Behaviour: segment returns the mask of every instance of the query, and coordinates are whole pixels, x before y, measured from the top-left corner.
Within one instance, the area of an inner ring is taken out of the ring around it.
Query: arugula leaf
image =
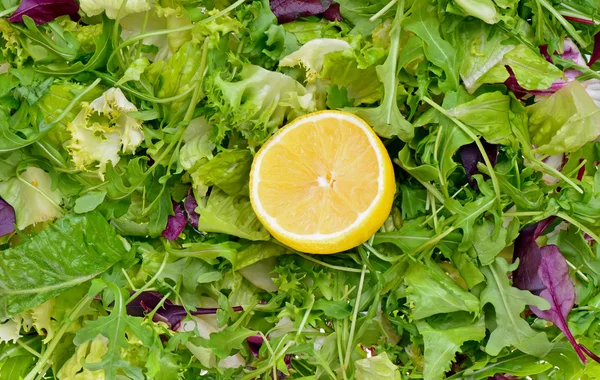
[[[68,289],[102,274],[113,265],[127,257],[127,251],[112,228],[98,212],[92,212],[79,216],[70,214],[58,220],[52,225],[21,245],[4,251],[0,259],[0,319],[5,319],[42,303]]]
[[[526,305],[533,305],[543,310],[549,307],[548,302],[542,298],[535,296],[528,291],[520,290],[510,285],[508,280],[507,273],[515,270],[518,264],[509,265],[504,258],[496,258],[495,262],[491,265],[480,268],[487,281],[487,285],[480,295],[481,304],[484,306],[489,303],[495,308],[496,327],[491,333],[485,349],[490,355],[497,356],[502,348],[513,345],[522,351],[531,355],[544,356],[551,348],[545,333],[534,331],[525,320],[519,317]]]
[[[218,332],[211,333],[209,339],[197,338],[203,345],[203,346],[212,350],[216,356],[222,359],[231,355],[232,351],[239,351],[247,338],[256,334],[254,331],[244,328],[236,328],[229,326]]]
[[[403,23],[406,29],[416,34],[425,44],[424,51],[425,55],[429,61],[442,69],[446,75],[444,80],[440,82],[440,88],[446,91],[454,91],[458,89],[459,79],[459,72],[458,65],[459,55],[452,45],[441,36],[439,29],[440,24],[436,10],[431,9],[429,3],[425,2],[416,2],[411,9],[412,13]]]
[[[114,296],[114,305],[112,311],[108,316],[104,316],[92,321],[87,321],[84,327],[76,333],[73,341],[75,345],[80,345],[86,342],[94,340],[98,335],[102,335],[108,339],[108,348],[106,352],[102,357],[102,361],[98,363],[86,363],[86,368],[92,371],[103,370],[107,379],[117,379],[117,375],[120,369],[133,379],[143,379],[141,368],[136,367],[121,358],[121,349],[129,347],[126,333],[133,333],[145,346],[150,346],[154,341],[152,330],[142,324],[142,319],[137,318],[127,315],[123,292],[115,284],[106,284]]]
[[[386,232],[380,232],[375,235],[373,244],[376,245],[384,243],[390,243],[395,245],[402,250],[402,252],[410,254],[417,248],[424,243],[428,241],[436,235],[433,230],[421,226],[419,220],[406,223],[396,231]],[[438,244],[450,252],[456,250],[460,241],[461,237],[460,233],[451,233],[441,240]]]
[[[398,58],[400,50],[401,24],[404,14],[404,1],[397,8],[395,17],[391,27],[390,46],[390,50],[384,63],[376,68],[378,76],[384,87],[384,94],[380,105],[375,108],[349,108],[344,110],[354,113],[363,118],[373,127],[376,133],[382,137],[389,138],[397,135],[402,141],[410,141],[414,135],[414,128],[403,116],[398,107],[397,99],[398,85],[397,80]]]
[[[453,228],[459,228],[463,230],[463,238],[458,248],[460,250],[465,251],[471,246],[473,241],[475,232],[473,227],[476,220],[493,206],[496,201],[494,195],[487,195],[463,206],[456,200],[450,198],[445,201],[445,207],[456,215],[459,216],[453,224]]]

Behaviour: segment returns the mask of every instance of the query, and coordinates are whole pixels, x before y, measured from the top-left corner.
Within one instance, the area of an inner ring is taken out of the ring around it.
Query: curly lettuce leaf
[[[416,323],[419,332],[423,337],[425,348],[424,354],[425,362],[423,374],[425,380],[435,380],[443,378],[445,373],[449,370],[451,363],[455,360],[455,356],[465,342],[470,341],[481,341],[485,336],[486,331],[484,317],[473,320],[472,316],[465,313],[451,313],[446,315],[426,320],[421,320]]]
[[[270,236],[255,215],[248,197],[242,195],[230,196],[220,189],[214,188],[205,204],[199,204],[195,211],[200,215],[198,223],[198,230],[208,232],[224,233],[249,240],[269,240]]]
[[[240,73],[238,81],[228,81],[218,76],[214,77],[207,94],[210,103],[218,110],[210,121],[218,127],[217,142],[221,142],[229,130],[238,130],[248,141],[249,146],[254,147],[261,144],[286,121],[291,120],[300,115],[316,110],[314,97],[299,82],[288,76],[277,72],[273,72],[254,65],[244,64]]]
[[[121,18],[130,14],[134,14],[144,12],[150,10],[151,6],[150,2],[146,0],[82,0],[80,3],[81,9],[89,16],[93,16],[98,15],[104,12],[106,16],[112,19],[116,19],[118,15]]]

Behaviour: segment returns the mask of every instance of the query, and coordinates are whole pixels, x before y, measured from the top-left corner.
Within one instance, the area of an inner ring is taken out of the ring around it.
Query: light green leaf
[[[479,259],[481,265],[489,265],[493,263],[496,257],[506,246],[507,229],[501,227],[497,228],[493,222],[484,220],[482,223],[474,224],[474,239],[472,245],[473,250]]]
[[[414,161],[412,155],[412,151],[407,143],[403,148],[398,155],[398,164],[407,172],[413,177],[417,179],[422,182],[428,182],[436,180],[439,178],[439,172],[436,166],[428,164],[417,165]]]
[[[496,6],[492,0],[455,0],[456,2],[467,15],[476,17],[480,19],[489,24],[493,24],[497,23],[501,19],[498,13]]]
[[[75,213],[79,213],[80,214],[92,211],[98,207],[104,200],[106,195],[106,191],[98,191],[94,192],[90,192],[77,199],[75,202],[75,205],[73,209]]]
[[[550,350],[551,346],[544,332],[535,332],[520,315],[527,305],[533,305],[544,311],[549,308],[549,302],[532,294],[528,291],[517,289],[509,284],[508,273],[516,269],[517,265],[509,265],[504,258],[496,258],[494,263],[481,269],[487,281],[487,285],[480,295],[481,304],[484,306],[489,303],[495,308],[496,327],[491,333],[485,349],[490,355],[498,355],[502,348],[513,346],[526,353],[537,356],[543,356]]]
[[[504,59],[500,65],[507,65],[511,67],[519,84],[526,90],[541,90],[548,89],[556,80],[564,78],[561,70],[547,61],[539,52],[533,51],[525,45],[521,44],[516,46],[514,49],[504,55]]]
[[[482,362],[476,362],[473,368],[465,370],[462,374],[461,378],[467,380],[474,380],[487,379],[499,373],[525,377],[542,373],[553,367],[552,364],[541,360],[534,356],[516,351],[507,356],[501,357],[491,361],[486,357]],[[572,347],[569,351],[573,352]]]
[[[551,96],[526,108],[529,116],[529,131],[531,135],[533,144],[537,146],[536,153],[545,154],[555,154],[575,151],[587,143],[596,139],[600,134],[600,111],[579,81],[572,81]]]
[[[236,329],[236,328],[229,326],[218,332],[211,333],[209,339],[197,338],[199,340],[203,342],[203,346],[212,350],[217,357],[223,359],[231,355],[233,351],[239,351],[247,338],[253,335],[256,335],[256,332],[242,327]]]
[[[205,205],[201,204],[197,207],[196,211],[200,216],[198,227],[200,231],[224,233],[250,240],[269,240],[270,236],[257,218],[252,208],[249,198],[242,195],[230,196],[220,189],[213,189]]]
[[[466,103],[461,104],[449,110],[448,115],[456,118],[474,129],[477,134],[482,136],[488,143],[508,145],[512,132],[510,128],[509,114],[510,104],[510,97],[499,92],[483,93],[475,99]]]
[[[319,38],[307,42],[298,50],[282,58],[279,63],[279,67],[290,67],[299,66],[306,71],[306,78],[307,82],[311,82],[315,81],[323,70],[325,57],[331,53],[343,51],[351,49],[350,43],[340,39]]]
[[[249,175],[252,163],[253,157],[249,150],[232,150],[222,152],[218,154],[207,163],[199,167],[192,175],[195,183],[201,182],[206,186],[216,186],[229,195],[248,194],[248,187]]]
[[[422,319],[436,314],[453,312],[458,311],[466,311],[474,313],[479,313],[480,308],[479,299],[459,286],[436,265],[432,261],[426,260],[426,266],[417,262],[411,264],[404,277],[407,287],[406,291],[408,300],[412,309],[412,314],[414,319]]]
[[[584,238],[581,232],[574,228],[570,228],[567,230],[561,230],[557,236],[556,243],[564,257],[581,271],[595,280],[597,284],[600,283],[600,261],[595,252],[593,252],[589,244]]]
[[[357,360],[354,364],[356,368],[356,380],[401,380],[402,378],[398,367],[392,363],[385,352],[382,354],[368,358]]]
[[[508,37],[501,28],[487,25],[483,22],[474,20],[461,22],[458,28],[460,35],[459,41],[464,52],[464,57],[460,69],[460,75],[467,90],[472,93],[484,83],[502,83],[508,78],[509,74],[503,67],[497,72],[498,76],[494,77],[492,70],[501,62],[505,54],[514,49],[515,45],[505,44],[504,42]]]
[[[320,298],[314,303],[313,308],[315,310],[322,310],[327,317],[338,319],[343,319],[349,317],[352,313],[352,306],[348,302],[344,301],[329,301],[323,298]]]
[[[238,251],[236,255],[235,265],[234,269],[238,270],[256,263],[259,261],[289,253],[283,246],[270,242],[250,242]]]
[[[470,314],[462,313],[452,313],[439,318],[435,318],[427,321],[422,320],[416,322],[419,332],[423,337],[425,349],[424,353],[425,363],[423,375],[425,380],[435,380],[444,378],[445,374],[449,369],[451,364],[455,359],[456,354],[464,343],[471,340],[478,341],[482,340],[485,336],[485,321],[483,316],[474,321]]]
[[[147,58],[138,58],[130,64],[121,78],[115,85],[118,86],[130,81],[139,81],[141,76],[150,63]]]
[[[10,179],[6,182],[0,182],[0,196],[15,209],[16,219],[16,226],[21,230],[28,226],[43,222],[54,220],[62,215],[62,210],[60,206],[62,199],[62,193],[57,189],[53,190],[51,176],[42,169],[35,167],[29,167],[21,174],[19,178],[15,177]]]
[[[127,252],[112,228],[98,212],[92,212],[79,216],[67,215],[21,245],[4,251],[0,258],[0,321],[43,303],[54,296],[70,288],[87,281],[103,273],[113,265],[127,256]]]

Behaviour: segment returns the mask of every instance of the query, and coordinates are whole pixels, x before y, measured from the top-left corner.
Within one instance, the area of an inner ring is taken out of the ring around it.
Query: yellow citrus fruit
[[[284,127],[268,140],[255,156],[250,176],[250,197],[255,213],[273,237],[292,248],[302,252],[321,254],[328,254],[344,251],[363,243],[379,229],[389,215],[395,192],[395,181],[391,160],[382,142],[366,122],[352,114],[335,111],[320,111],[300,117]]]

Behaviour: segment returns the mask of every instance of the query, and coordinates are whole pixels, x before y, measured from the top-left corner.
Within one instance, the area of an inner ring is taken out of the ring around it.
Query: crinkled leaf
[[[407,285],[407,298],[412,308],[413,319],[420,319],[428,317],[435,314],[459,311],[466,311],[474,313],[478,313],[480,309],[479,300],[473,295],[463,289],[458,285],[441,269],[431,261],[427,261],[425,265],[418,263],[412,263],[404,277]]]
[[[473,320],[471,315],[464,313],[452,313],[439,318],[435,318],[427,321],[421,320],[416,323],[420,334],[422,335],[425,347],[425,365],[423,374],[425,380],[434,380],[442,378],[449,369],[451,362],[455,360],[455,356],[465,341],[481,341],[485,336],[485,322],[483,317]]]
[[[258,219],[253,211],[252,206],[248,197],[242,195],[230,196],[218,189],[213,189],[205,205],[201,204],[196,208],[196,212],[200,215],[198,226],[199,231],[224,233],[250,240],[269,240],[270,236]]]
[[[384,352],[379,355],[368,358],[357,360],[354,364],[356,368],[356,375],[357,379],[370,380],[401,380],[402,378],[399,367],[391,362],[387,354]]]
[[[169,240],[176,240],[182,232],[185,227],[187,223],[187,219],[183,209],[179,203],[173,202],[173,215],[169,215],[167,221],[166,229],[162,232],[162,236]]]
[[[1,257],[0,274],[0,320],[38,305],[68,289],[102,274],[114,264],[126,258],[128,253],[112,228],[98,212],[93,212],[82,215],[67,215],[21,245],[4,251]]]

